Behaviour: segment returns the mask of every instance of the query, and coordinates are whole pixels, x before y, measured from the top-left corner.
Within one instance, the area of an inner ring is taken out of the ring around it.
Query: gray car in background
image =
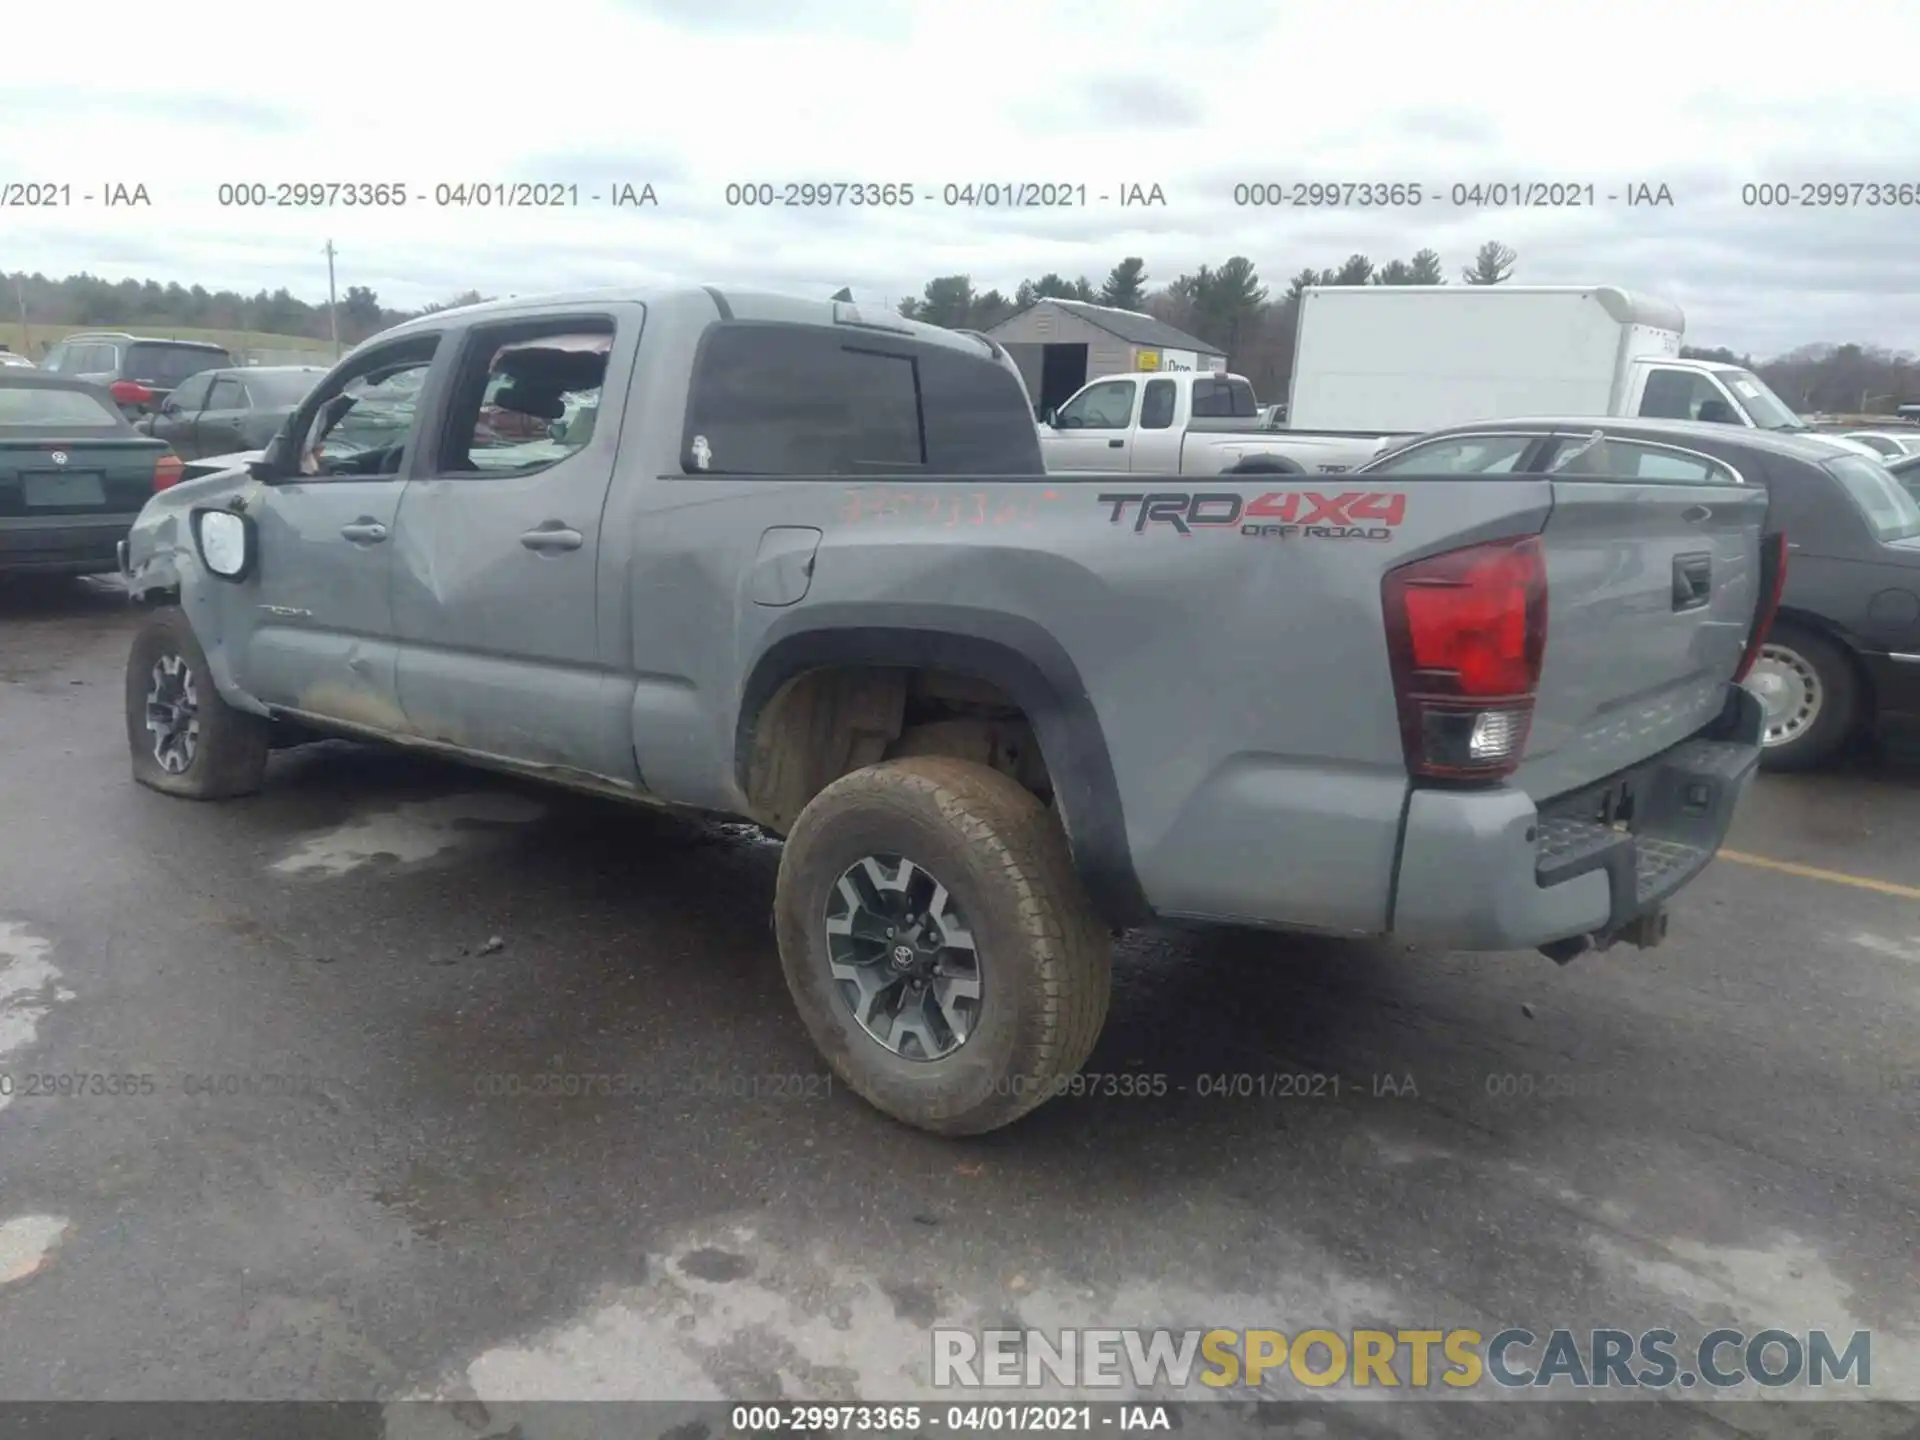
[[[213,455],[263,448],[326,372],[324,366],[223,368],[203,371],[186,379],[161,403],[157,412],[137,422],[138,429],[166,441],[183,460],[192,461]]]

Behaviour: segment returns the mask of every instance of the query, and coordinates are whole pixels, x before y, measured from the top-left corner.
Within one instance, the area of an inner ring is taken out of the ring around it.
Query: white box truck
[[[1421,432],[1478,420],[1524,416],[1643,416],[1714,421],[1775,430],[1807,430],[1808,426],[1755,375],[1739,365],[1680,358],[1685,316],[1672,302],[1612,287],[1444,286],[1308,287],[1302,295],[1288,414],[1288,430],[1371,434]]]

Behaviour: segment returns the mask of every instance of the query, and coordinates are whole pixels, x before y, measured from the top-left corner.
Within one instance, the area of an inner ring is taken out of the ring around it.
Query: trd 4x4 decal
[[[1165,525],[1187,537],[1199,529],[1237,528],[1242,535],[1273,539],[1290,537],[1387,541],[1405,517],[1407,495],[1400,492],[1347,492],[1331,495],[1313,491],[1271,491],[1250,500],[1231,492],[1104,493],[1096,497],[1099,504],[1109,507],[1109,523],[1131,522],[1134,533],[1143,533],[1152,525]]]

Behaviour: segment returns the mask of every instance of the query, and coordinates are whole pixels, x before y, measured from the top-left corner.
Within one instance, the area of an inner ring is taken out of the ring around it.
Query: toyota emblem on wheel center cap
[[[910,968],[913,963],[915,955],[914,949],[911,945],[903,943],[894,946],[891,953],[891,962],[895,969],[904,970]]]

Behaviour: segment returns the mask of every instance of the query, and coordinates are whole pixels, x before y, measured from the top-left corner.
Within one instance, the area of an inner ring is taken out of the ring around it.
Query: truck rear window
[[[232,357],[225,351],[175,345],[137,343],[128,348],[124,366],[125,378],[171,388],[192,375],[211,368],[230,368],[233,364]]]
[[[1234,418],[1257,419],[1259,412],[1257,398],[1250,383],[1242,379],[1195,379],[1192,388],[1192,415],[1196,418]]]
[[[797,475],[842,476],[905,470],[944,474],[1039,474],[1043,467],[1028,401],[1015,374],[987,355],[976,356],[905,337],[824,326],[739,322],[714,325],[703,340],[695,360],[685,438],[686,451],[703,458],[702,472],[717,475]]]

